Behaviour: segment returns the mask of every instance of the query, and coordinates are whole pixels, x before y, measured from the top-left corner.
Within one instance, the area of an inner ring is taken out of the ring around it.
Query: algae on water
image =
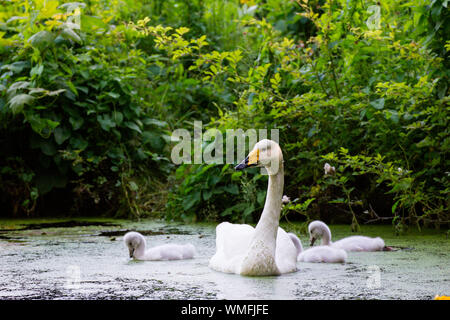
[[[446,236],[445,231],[425,230],[421,232],[412,231],[406,235],[396,236],[390,226],[362,226],[361,234],[372,236],[381,236],[388,245],[405,248],[394,252],[350,252],[346,264],[326,264],[298,263],[299,271],[277,277],[245,277],[217,272],[208,268],[208,261],[215,251],[215,224],[196,224],[189,225],[152,220],[137,222],[117,220],[75,219],[76,223],[68,225],[68,220],[46,220],[29,221],[0,220],[0,299],[290,299],[432,299],[437,295],[450,295],[450,241]],[[167,243],[192,243],[198,248],[196,259],[179,261],[154,261],[138,262],[129,260],[127,250],[122,242],[123,234],[128,230],[139,230],[145,234],[149,246]],[[348,226],[330,226],[335,240],[352,234]],[[297,230],[296,225],[291,223],[282,225],[286,230]],[[304,246],[308,247],[308,235],[299,234]]]

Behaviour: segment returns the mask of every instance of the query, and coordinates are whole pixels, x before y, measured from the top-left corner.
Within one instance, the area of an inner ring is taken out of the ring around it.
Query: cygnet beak
[[[134,248],[129,248],[129,257],[132,258],[133,258],[134,252]]]
[[[312,247],[313,246],[315,241],[316,241],[316,238],[315,237],[311,237],[310,240],[310,246]]]

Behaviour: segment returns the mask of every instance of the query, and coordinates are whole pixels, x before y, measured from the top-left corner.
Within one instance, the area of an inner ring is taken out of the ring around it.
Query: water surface
[[[395,252],[349,253],[346,264],[328,264],[298,263],[298,272],[275,277],[245,277],[217,272],[208,268],[208,261],[215,251],[215,224],[201,224],[189,225],[151,220],[136,222],[120,220],[100,220],[90,219],[54,220],[28,221],[0,220],[0,299],[289,299],[432,299],[437,295],[450,295],[450,241],[444,231],[425,230],[421,233],[413,232],[407,235],[396,236],[390,226],[363,226],[361,234],[372,236],[382,236],[387,244],[404,248]],[[128,258],[128,251],[123,243],[123,234],[130,229],[144,233],[149,247],[167,243],[193,243],[199,252],[194,259],[178,261],[133,261]],[[330,226],[335,240],[352,234],[347,226]],[[299,230],[298,225],[289,223],[282,225],[287,231]],[[308,236],[297,232],[304,246],[308,248]]]

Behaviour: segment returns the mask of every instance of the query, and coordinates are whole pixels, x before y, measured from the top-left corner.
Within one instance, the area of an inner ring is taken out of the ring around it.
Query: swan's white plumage
[[[384,240],[379,237],[373,238],[368,237],[364,236],[350,236],[332,243],[333,247],[342,249],[348,251],[382,251],[385,246]]]
[[[313,247],[306,250],[300,253],[297,259],[301,262],[326,263],[344,263],[347,258],[347,254],[345,250],[340,249],[329,246],[316,246],[318,247]]]
[[[344,238],[335,242],[331,242],[331,232],[328,226],[324,222],[316,220],[310,223],[308,227],[309,232],[312,239],[321,239],[321,245],[329,246],[347,251],[380,251],[384,249],[385,245],[384,240],[379,237],[373,238],[365,236],[352,236]]]
[[[223,222],[216,227],[216,253],[210,260],[209,265],[212,269],[227,273],[241,274],[241,268],[243,260],[247,255],[256,229],[251,226],[246,224],[232,224],[228,222]],[[293,242],[290,237],[282,228],[278,227],[275,256],[275,262],[280,274],[297,271],[296,260],[291,258],[297,256],[297,250]]]
[[[128,232],[124,237],[124,243],[128,248],[130,252],[130,257],[131,257],[137,260],[173,260],[190,259],[194,257],[196,251],[194,246],[191,244],[182,245],[176,244],[166,244],[150,248],[146,250],[146,243],[145,239],[141,233],[135,232]]]
[[[279,221],[282,202],[282,196],[284,181],[283,160],[281,149],[276,142],[265,139],[258,142],[245,160],[235,168],[239,170],[252,165],[264,166],[269,174],[268,188],[265,206],[256,228],[245,224],[232,224],[225,221],[216,227],[216,252],[209,262],[209,267],[220,272],[231,273],[249,276],[256,276],[277,275],[297,271],[296,262],[297,250],[289,235],[279,226]]]
[[[290,237],[296,248],[297,252],[297,256],[303,251],[303,247],[301,242],[299,238],[293,233],[288,233],[288,234]]]
[[[324,263],[344,263],[347,258],[347,253],[343,250],[338,248],[334,248],[329,246],[322,246],[314,247],[304,250],[300,240],[296,235],[292,233],[288,233],[298,252],[297,261],[303,262]]]

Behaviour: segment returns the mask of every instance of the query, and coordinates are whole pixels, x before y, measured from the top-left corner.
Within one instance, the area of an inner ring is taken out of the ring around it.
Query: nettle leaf
[[[31,77],[37,76],[38,78],[41,75],[44,69],[44,65],[42,64],[38,64],[40,65],[37,65],[31,69],[30,73]]]
[[[40,148],[41,148],[42,153],[46,154],[44,155],[52,156],[56,154],[57,152],[57,150],[55,146],[52,142],[48,140],[44,140],[41,144]]]
[[[66,91],[66,89],[59,89],[57,90],[48,92],[47,94],[48,96],[52,96],[59,95],[61,93]]]
[[[239,203],[231,207],[230,207],[223,211],[220,215],[223,216],[229,215],[233,213],[234,212],[241,212],[245,210],[248,206],[247,207],[247,203],[243,202],[241,203]]]
[[[86,149],[89,144],[88,141],[84,140],[81,136],[78,135],[77,137],[71,137],[70,140],[70,144],[74,149],[78,150],[82,150]]]
[[[49,45],[53,43],[54,36],[51,32],[44,30],[42,30],[30,37],[28,41],[30,42],[33,47],[36,47],[41,49],[49,46]]]
[[[380,110],[384,108],[385,101],[384,98],[381,98],[370,102],[370,105],[374,107],[376,109]]]
[[[117,125],[120,125],[122,123],[123,119],[124,118],[122,113],[118,111],[114,111],[112,115],[112,118]]]
[[[54,137],[57,144],[60,145],[69,138],[70,138],[71,134],[70,130],[64,127],[59,127],[55,129],[54,133]]]
[[[69,118],[69,122],[70,122],[74,130],[78,130],[83,124],[84,123],[84,119],[82,117],[74,116]]]
[[[12,112],[15,114],[22,112],[25,105],[28,104],[28,105],[32,103],[35,99],[36,98],[28,94],[20,94],[13,97],[13,98],[8,101],[8,105]]]
[[[120,94],[113,92],[109,92],[106,94],[114,99],[118,99],[120,96]]]
[[[142,122],[146,125],[154,125],[160,127],[165,127],[167,126],[167,122],[158,120],[156,119],[147,118],[142,120]]]
[[[208,200],[210,199],[213,194],[213,192],[212,191],[207,189],[208,190],[203,190],[203,200],[207,201]]]
[[[30,63],[29,61],[16,61],[16,62],[2,66],[1,69],[7,69],[16,74],[21,73],[25,68],[29,67]]]
[[[30,89],[28,93],[31,95],[34,94],[38,93],[41,94],[47,94],[48,91],[46,89],[40,88],[33,88],[31,89]]]
[[[64,28],[62,32],[61,31],[61,36],[65,38],[66,39],[74,41],[78,43],[81,43],[82,41],[78,34],[70,28]]]
[[[28,88],[30,84],[30,82],[26,81],[18,81],[9,86],[7,90],[7,94],[15,94],[17,90],[24,89]]]
[[[83,14],[80,18],[81,19],[80,23],[83,28],[83,30],[89,30],[87,31],[95,30],[100,28],[107,29],[108,25],[105,23],[99,18]]]
[[[239,189],[237,185],[235,184],[232,184],[225,186],[224,189],[226,192],[237,195],[238,193],[239,195]]]
[[[137,184],[133,181],[131,181],[129,182],[130,190],[135,191],[135,192],[139,190],[139,188]]]
[[[140,128],[139,128],[137,124],[127,121],[129,122],[125,122],[125,126],[127,126],[129,128],[142,134],[142,132]]]
[[[103,130],[108,131],[116,126],[116,124],[108,114],[104,114],[106,115],[99,115],[97,116],[97,120],[100,124]]]
[[[189,210],[191,208],[197,203],[201,200],[201,191],[199,190],[195,192],[186,196],[183,201],[183,206],[185,210]]]
[[[253,203],[251,204],[250,205],[246,207],[242,214],[244,218],[248,216],[255,210],[254,205]]]
[[[156,150],[161,150],[164,146],[164,141],[158,133],[150,131],[144,131],[142,135],[144,145],[145,144],[149,143],[151,147]]]

